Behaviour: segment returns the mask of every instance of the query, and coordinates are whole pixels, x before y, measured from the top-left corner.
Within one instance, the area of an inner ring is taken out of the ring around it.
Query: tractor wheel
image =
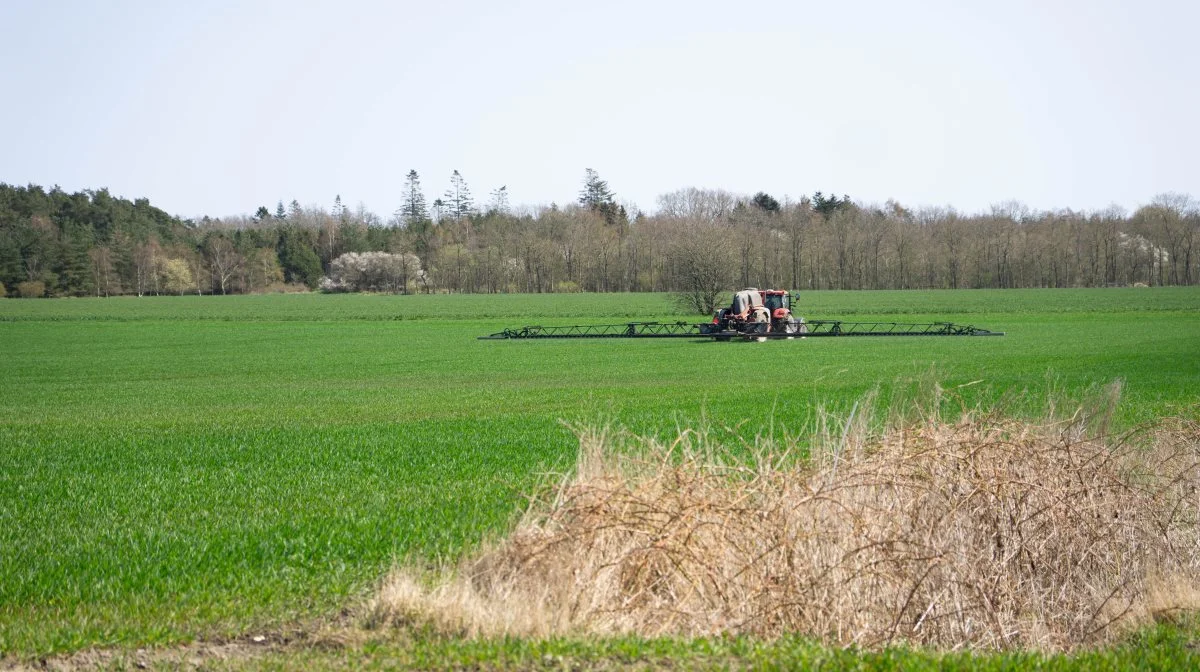
[[[748,325],[748,331],[753,334],[767,334],[770,328],[770,317],[764,312],[759,312],[754,317],[754,321]],[[759,336],[755,339],[760,342],[764,342],[768,339],[764,336]]]
[[[790,314],[784,321],[783,319],[782,331],[788,335],[789,340],[792,339],[798,330],[799,324]]]
[[[729,308],[721,308],[714,314],[715,321],[715,325],[718,330],[724,330],[728,328],[729,314]]]

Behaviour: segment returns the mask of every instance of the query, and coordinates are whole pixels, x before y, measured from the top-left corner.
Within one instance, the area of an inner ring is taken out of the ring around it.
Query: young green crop
[[[812,339],[756,343],[673,340],[483,341],[475,337],[515,326],[704,318],[679,314],[665,295],[161,297],[0,302],[0,649],[27,655],[97,646],[172,642],[329,613],[365,594],[397,557],[449,558],[506,527],[543,474],[571,466],[576,444],[567,423],[611,423],[654,434],[701,422],[747,436],[769,431],[798,431],[812,421],[817,405],[844,412],[867,391],[878,387],[881,405],[901,402],[930,380],[955,389],[947,404],[1005,403],[1010,412],[1040,414],[1049,395],[1073,395],[1119,378],[1126,382],[1120,421],[1125,425],[1185,411],[1200,399],[1200,289],[802,293],[800,314],[813,318],[849,317],[969,323],[1008,333],[1004,338]]]
[[[273,321],[446,320],[497,320],[497,326],[521,326],[523,320],[565,324],[579,318],[589,322],[610,317],[619,323],[626,320],[708,320],[711,316],[686,315],[666,294],[613,294],[439,295],[327,295],[297,294],[218,296],[113,297],[104,299],[20,300],[0,301],[0,321],[146,321],[179,320]],[[943,321],[974,321],[960,318],[982,314],[1158,312],[1196,312],[1200,299],[1194,287],[1157,288],[973,290],[852,291],[799,291],[794,297],[796,313],[815,320],[859,315],[886,316],[932,315]]]

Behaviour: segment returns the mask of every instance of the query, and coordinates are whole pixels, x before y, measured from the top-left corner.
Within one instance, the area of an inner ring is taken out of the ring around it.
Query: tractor
[[[808,331],[803,318],[796,319],[791,309],[791,296],[787,290],[759,290],[755,288],[748,288],[735,293],[731,306],[717,310],[709,327],[709,332],[714,334],[732,332],[745,335],[756,334],[804,334]]]

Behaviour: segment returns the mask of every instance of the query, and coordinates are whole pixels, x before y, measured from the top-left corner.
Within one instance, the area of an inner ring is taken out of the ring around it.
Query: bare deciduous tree
[[[211,267],[213,279],[215,280],[221,294],[226,294],[227,285],[231,277],[235,274],[243,260],[229,239],[221,235],[211,235],[205,243],[205,254]]]
[[[675,297],[682,307],[704,315],[713,314],[718,304],[718,300],[730,287],[734,278],[734,269],[738,263],[734,256],[734,245],[729,230],[723,225],[692,221],[684,224],[682,233],[669,250],[670,265],[676,288]]]

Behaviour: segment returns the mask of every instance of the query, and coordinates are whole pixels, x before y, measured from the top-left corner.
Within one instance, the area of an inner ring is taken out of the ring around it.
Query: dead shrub
[[[294,283],[272,282],[260,290],[260,293],[267,294],[309,293],[313,291],[302,283]]]
[[[867,436],[844,433],[805,460],[794,456],[788,446],[762,440],[751,458],[736,460],[706,434],[686,430],[670,443],[593,431],[581,431],[578,471],[524,518],[512,534],[437,578],[400,568],[389,577],[370,610],[374,623],[423,622],[456,634],[533,636],[634,633],[645,636],[739,634],[769,637],[798,632],[835,645],[878,646],[901,642],[931,647],[1059,650],[1102,643],[1130,627],[1200,606],[1197,468],[1200,428],[1190,420],[1170,420],[1151,430],[1110,437],[1096,434],[1093,420],[1081,414],[1067,421],[1033,424],[978,413],[955,422],[925,421]]]
[[[46,291],[46,286],[44,282],[40,281],[27,281],[18,283],[17,290],[18,295],[22,298],[40,298],[44,296]]]

